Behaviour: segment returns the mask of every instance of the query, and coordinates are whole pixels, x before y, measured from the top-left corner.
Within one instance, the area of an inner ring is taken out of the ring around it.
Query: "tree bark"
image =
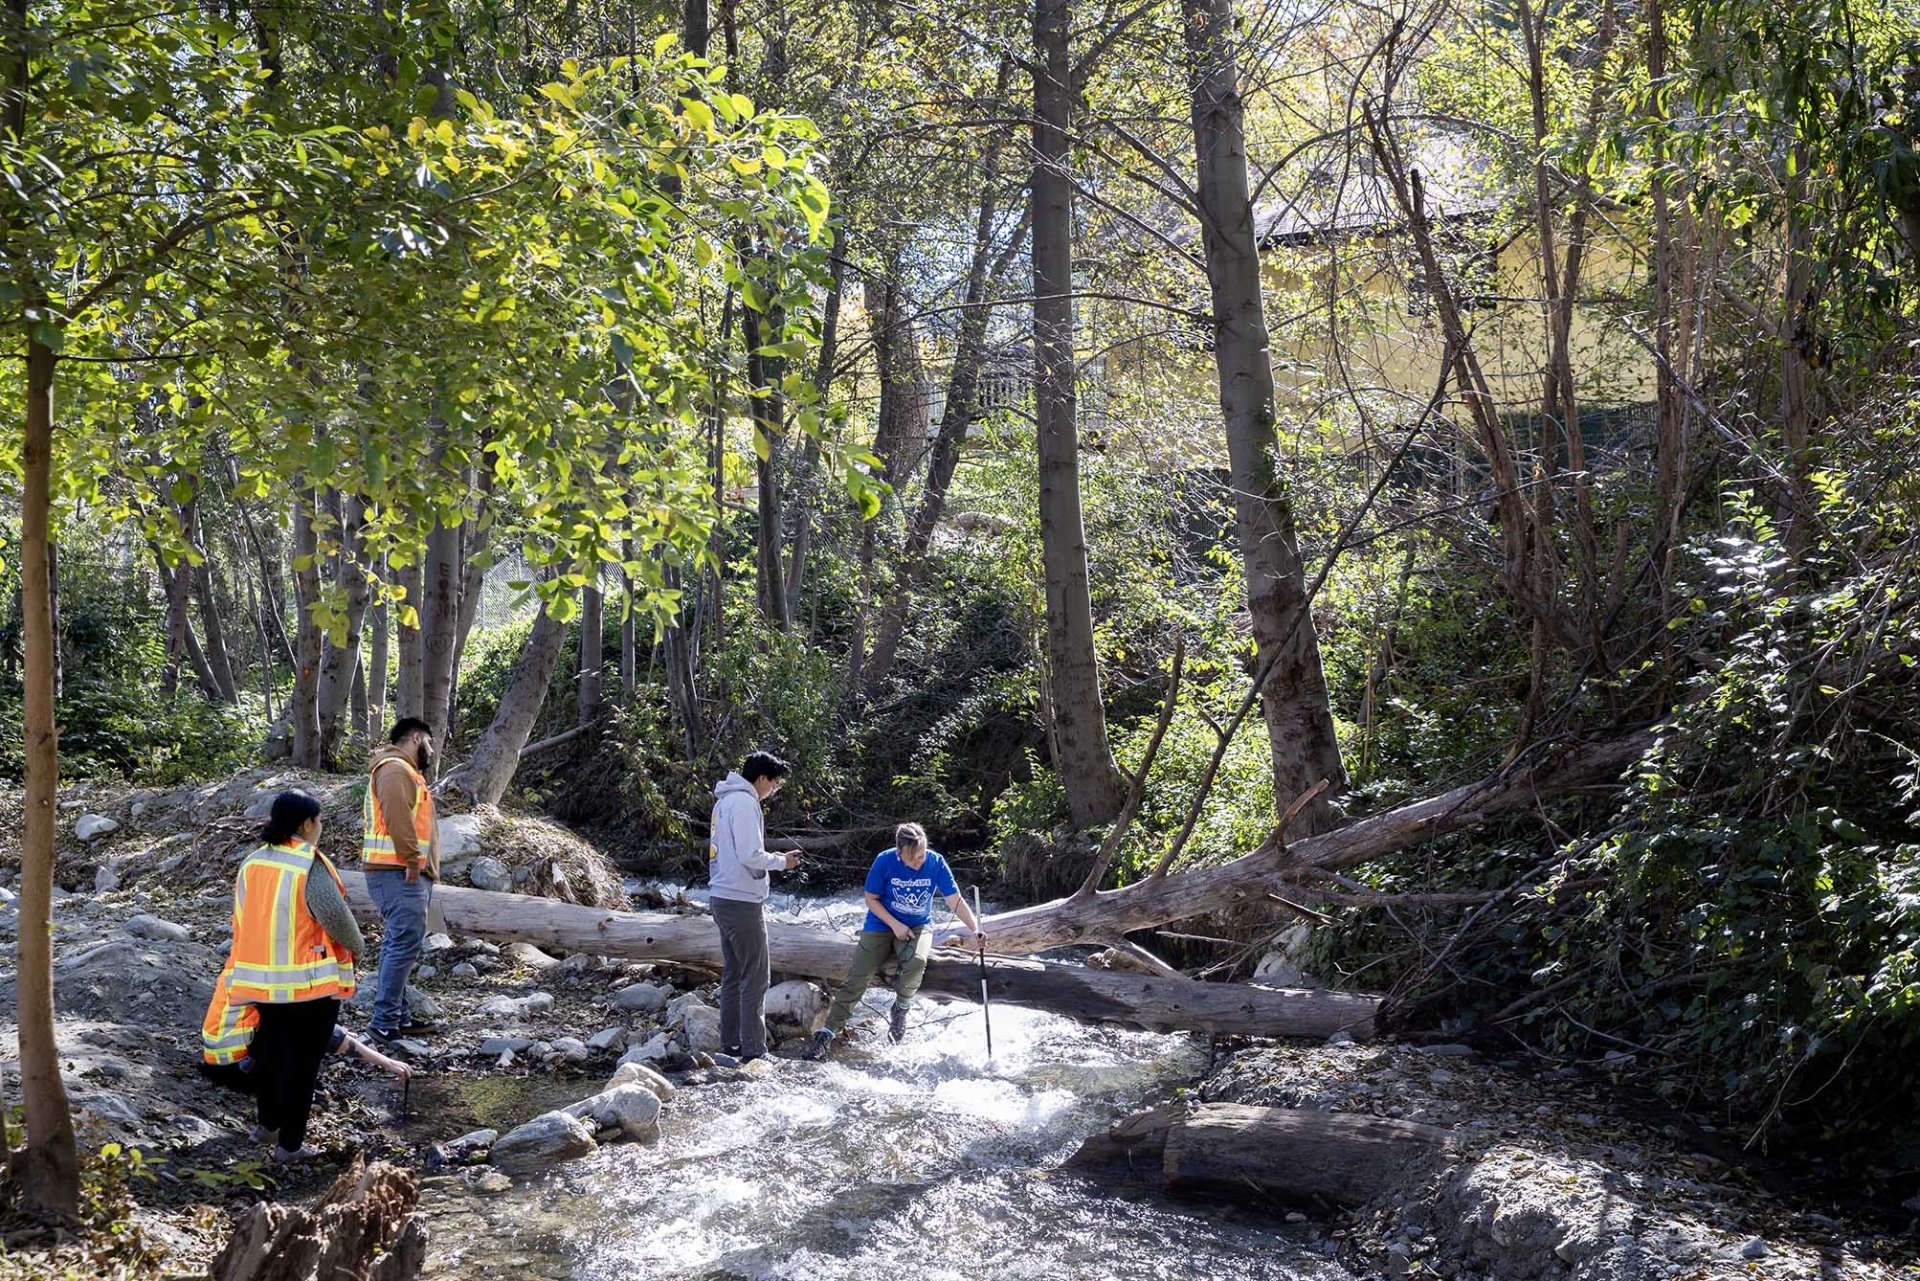
[[[1250,1035],[1325,1037],[1344,1030],[1361,1037],[1369,1033],[1378,1006],[1374,997],[1322,990],[1278,989],[1126,974],[1061,963],[997,958],[988,962],[989,990],[994,1003],[1047,1008],[1078,1018],[1134,1024],[1150,1028]],[[435,889],[450,929],[496,939],[529,942],[554,949],[637,959],[671,960],[719,968],[721,956],[718,934],[710,916],[609,911],[542,898],[447,886]],[[851,934],[775,922],[767,926],[773,969],[831,981],[843,978],[858,952]],[[922,993],[972,999],[980,994],[978,962],[971,953],[938,953],[928,965]],[[370,921],[378,916],[359,873],[344,873],[349,900],[357,913]]]
[[[631,571],[624,566],[634,558],[634,540],[627,536],[622,543],[622,579],[623,607],[620,634],[620,678],[623,704],[629,706],[634,702],[637,691],[637,621],[634,605],[633,581]]]
[[[1656,504],[1653,531],[1653,560],[1663,597],[1670,591],[1673,549],[1680,536],[1686,481],[1682,404],[1676,377],[1674,331],[1674,241],[1665,132],[1669,122],[1663,104],[1666,90],[1668,42],[1664,15],[1665,0],[1648,0],[1648,71],[1652,120],[1653,164],[1651,178],[1653,209],[1653,241],[1651,247],[1655,289],[1656,421],[1655,450]]]
[[[1208,1103],[1195,1106],[1172,1104],[1128,1117],[1103,1134],[1088,1139],[1063,1168],[1066,1172],[1119,1182],[1144,1182],[1167,1193],[1247,1199],[1248,1194],[1292,1205],[1356,1207],[1399,1191],[1430,1171],[1454,1142],[1448,1130],[1427,1124],[1346,1113]]]
[[[1644,731],[1559,750],[1529,768],[1513,770],[1288,845],[1270,840],[1251,853],[1221,865],[1142,881],[1119,889],[1017,909],[987,919],[990,949],[1020,955],[1072,943],[1108,941],[1138,930],[1233,907],[1328,871],[1338,871],[1502,814],[1532,808],[1541,801],[1588,785],[1613,783],[1655,744],[1654,732]]]
[[[424,1268],[429,1237],[425,1217],[418,1212],[418,1185],[412,1171],[382,1161],[368,1167],[357,1157],[312,1207],[258,1201],[244,1216],[230,1240],[206,1270],[209,1281],[304,1281],[308,1278],[353,1278],[357,1281],[414,1281]]]
[[[1123,806],[1127,785],[1114,760],[1108,738],[1095,643],[1078,463],[1071,182],[1068,166],[1073,91],[1069,41],[1070,0],[1036,0],[1033,31],[1035,52],[1033,141],[1036,157],[1031,179],[1033,302],[1040,522],[1045,580],[1048,671],[1061,778],[1073,823],[1081,829],[1112,820]]]
[[[371,607],[369,656],[366,668],[368,677],[367,717],[363,728],[369,745],[384,739],[389,671],[389,608],[386,596],[382,593]],[[383,556],[381,578],[385,581],[388,570]]]
[[[422,573],[424,609],[422,616],[421,718],[430,725],[435,743],[445,742],[453,674],[454,651],[457,637],[459,586],[461,579],[460,550],[461,526],[437,523],[428,537],[426,558]]]
[[[510,783],[520,755],[537,720],[566,638],[567,627],[543,609],[536,619],[491,724],[483,734],[466,763],[448,775],[444,785],[448,791],[464,792],[475,804],[496,804]]]
[[[490,463],[481,466],[474,488],[479,515],[462,526],[460,585],[449,687],[447,716],[450,732],[460,728],[454,721],[462,659],[481,602],[489,560],[487,553],[494,518],[487,505],[493,492],[494,472]]]
[[[1290,497],[1278,472],[1275,392],[1247,164],[1244,118],[1234,41],[1232,0],[1184,0],[1202,237],[1211,295],[1215,364],[1228,451],[1236,523],[1257,655],[1255,671],[1278,655],[1261,695],[1278,805],[1325,779],[1332,785],[1296,819],[1296,829],[1306,836],[1329,828],[1340,816],[1331,799],[1347,787],[1309,600]]]
[[[598,584],[598,564],[591,568],[588,584],[581,589],[581,623],[578,636],[577,663],[577,722],[583,726],[598,717],[602,701],[604,647],[603,626],[604,601]]]
[[[420,623],[424,622],[423,571],[420,563],[416,561],[401,569],[396,576],[403,593],[399,617],[396,621],[398,668],[394,699],[394,720],[424,717],[424,638]],[[414,610],[415,624],[410,626],[404,621],[406,608]]]
[[[318,690],[322,645],[321,632],[312,614],[319,595],[319,575],[314,510],[317,495],[304,476],[295,479],[294,502],[296,629],[296,665],[289,707],[293,735],[292,760],[295,765],[316,770],[322,766],[321,739],[318,712]]]
[[[27,367],[21,525],[23,660],[22,724],[25,758],[17,968],[17,1031],[26,1131],[21,1157],[23,1195],[28,1206],[69,1219],[78,1211],[79,1177],[75,1135],[56,1045],[51,955],[51,905],[55,859],[55,820],[58,772],[51,595],[52,388],[57,354],[40,341],[31,323],[26,327]],[[25,0],[15,0],[13,17],[24,31]]]
[[[797,509],[794,541],[787,568],[786,595],[794,611],[799,608],[815,524],[820,513],[821,487],[818,469],[820,450],[818,440],[809,437],[804,444],[798,478],[802,500]],[[830,251],[829,286],[822,313],[822,338],[815,365],[814,388],[824,404],[833,382],[838,350],[838,325],[843,306],[846,241],[845,224],[835,223]]]
[[[342,511],[337,494],[329,496],[329,504],[339,518],[335,530],[338,547],[334,562],[334,583],[344,591],[346,607],[345,637],[337,647],[330,636],[324,640],[317,704],[321,759],[329,768],[339,768],[341,743],[346,730],[346,715],[354,678],[361,665],[362,628],[370,594],[364,556],[364,532],[368,508],[364,500],[355,496]]]
[[[742,331],[748,352],[747,361],[756,433],[757,526],[756,541],[757,603],[763,617],[783,631],[792,625],[791,601],[787,594],[783,554],[784,510],[779,481],[779,465],[784,439],[784,396],[779,389],[781,360],[757,354],[765,342],[763,335],[768,328],[776,332],[781,328],[776,318],[763,326],[761,313],[744,306]]]

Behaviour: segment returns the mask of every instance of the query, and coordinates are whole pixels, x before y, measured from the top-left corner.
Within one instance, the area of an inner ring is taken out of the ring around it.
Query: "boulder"
[[[663,985],[643,982],[632,985],[615,993],[611,1002],[612,1008],[618,1011],[630,1012],[657,1013],[666,1008],[672,995],[672,989]]]
[[[124,927],[127,933],[134,936],[159,941],[185,942],[190,938],[190,930],[185,926],[143,913],[130,918]]]
[[[643,1085],[635,1083],[618,1086],[563,1109],[568,1116],[591,1121],[599,1127],[616,1126],[625,1137],[633,1141],[651,1142],[658,1138],[658,1119],[662,1101],[654,1093]]]
[[[566,1112],[555,1111],[543,1114],[508,1132],[492,1145],[489,1160],[495,1165],[511,1173],[532,1173],[591,1153],[597,1147],[591,1126]]]
[[[697,992],[688,992],[670,1001],[666,1007],[667,1021],[669,1026],[678,1026],[684,1022],[688,1011],[694,1009],[712,1009]]]
[[[643,1062],[622,1060],[603,1090],[611,1090],[627,1085],[640,1085],[652,1091],[663,1102],[671,1100],[677,1092],[676,1087],[664,1076]]]
[[[790,980],[776,985],[768,990],[765,1001],[765,1016],[772,1023],[800,1028],[801,1032],[811,1032],[824,1014],[827,1006],[827,996],[819,985],[802,980]]]
[[[619,1062],[623,1066],[629,1063],[648,1065],[666,1060],[672,1052],[670,1040],[664,1032],[656,1035],[644,1044],[630,1048]]]
[[[473,964],[463,961],[454,965],[450,972],[452,977],[465,979],[476,978],[479,972]]]
[[[507,945],[502,951],[505,956],[534,970],[543,971],[555,968],[562,963],[559,958],[553,957],[532,944],[521,942],[515,942]]]
[[[720,1011],[701,1005],[689,1007],[683,1011],[684,1029],[689,1049],[695,1053],[719,1053],[723,1048],[720,1027]]]
[[[474,888],[492,892],[510,892],[513,883],[510,870],[505,864],[489,856],[482,855],[474,859],[467,873],[467,879]]]
[[[120,826],[119,822],[111,818],[91,813],[82,815],[77,821],[74,829],[76,837],[84,842],[91,842],[117,831]]]
[[[481,847],[482,818],[476,814],[455,814],[440,817],[437,825],[440,855],[443,867],[473,857]],[[479,888],[489,888],[473,882]]]

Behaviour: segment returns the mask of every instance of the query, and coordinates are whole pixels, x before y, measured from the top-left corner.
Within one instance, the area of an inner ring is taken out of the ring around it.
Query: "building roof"
[[[1404,222],[1388,181],[1375,170],[1371,152],[1341,147],[1308,164],[1291,164],[1286,173],[1269,182],[1254,210],[1259,245],[1306,245],[1339,238],[1382,233],[1399,228]],[[1488,162],[1457,136],[1438,132],[1427,135],[1413,147],[1408,166],[1418,171],[1424,183],[1428,216],[1435,221],[1448,221],[1491,213],[1504,203]]]

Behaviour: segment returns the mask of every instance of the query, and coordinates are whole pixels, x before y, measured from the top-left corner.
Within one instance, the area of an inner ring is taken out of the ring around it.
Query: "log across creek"
[[[1265,1036],[1324,1038],[1342,1030],[1360,1039],[1370,1034],[1379,1001],[1372,996],[1321,990],[1284,989],[1115,972],[1056,962],[990,956],[987,963],[992,1001],[1041,1008],[1079,1019],[1131,1024],[1150,1029]],[[707,915],[611,911],[536,897],[440,885],[433,892],[449,930],[499,941],[530,943],[544,948],[637,960],[669,961],[719,969],[721,958],[717,929]],[[768,929],[773,970],[837,984],[851,966],[857,947],[851,934],[770,921]],[[973,954],[941,948],[930,963],[921,991],[934,996],[978,998],[979,966]],[[351,905],[362,919],[379,919],[360,872],[342,872]]]

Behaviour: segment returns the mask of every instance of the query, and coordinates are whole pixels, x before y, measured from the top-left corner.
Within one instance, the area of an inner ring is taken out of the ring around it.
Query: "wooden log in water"
[[[1135,1024],[1146,1028],[1246,1035],[1324,1038],[1342,1030],[1360,1038],[1370,1033],[1379,1001],[1372,996],[1317,990],[1281,989],[1102,971],[1076,965],[1020,959],[989,958],[989,981],[994,1002],[1043,1008],[1079,1019]],[[556,951],[720,966],[717,928],[706,915],[609,911],[542,898],[441,885],[433,893],[450,930],[503,941],[523,941]],[[850,968],[857,949],[852,934],[769,922],[769,943],[774,970],[837,983]],[[935,954],[921,990],[931,995],[973,999],[979,992],[978,963],[970,953]],[[379,919],[360,873],[343,872],[351,905],[363,919]]]
[[[1398,1190],[1430,1170],[1453,1141],[1447,1130],[1425,1124],[1353,1114],[1224,1104],[1177,1105],[1137,1113],[1115,1124],[1107,1133],[1090,1137],[1067,1163],[1065,1170],[1104,1182],[1144,1183],[1170,1193],[1244,1200],[1251,1196],[1299,1206],[1359,1206]]]

